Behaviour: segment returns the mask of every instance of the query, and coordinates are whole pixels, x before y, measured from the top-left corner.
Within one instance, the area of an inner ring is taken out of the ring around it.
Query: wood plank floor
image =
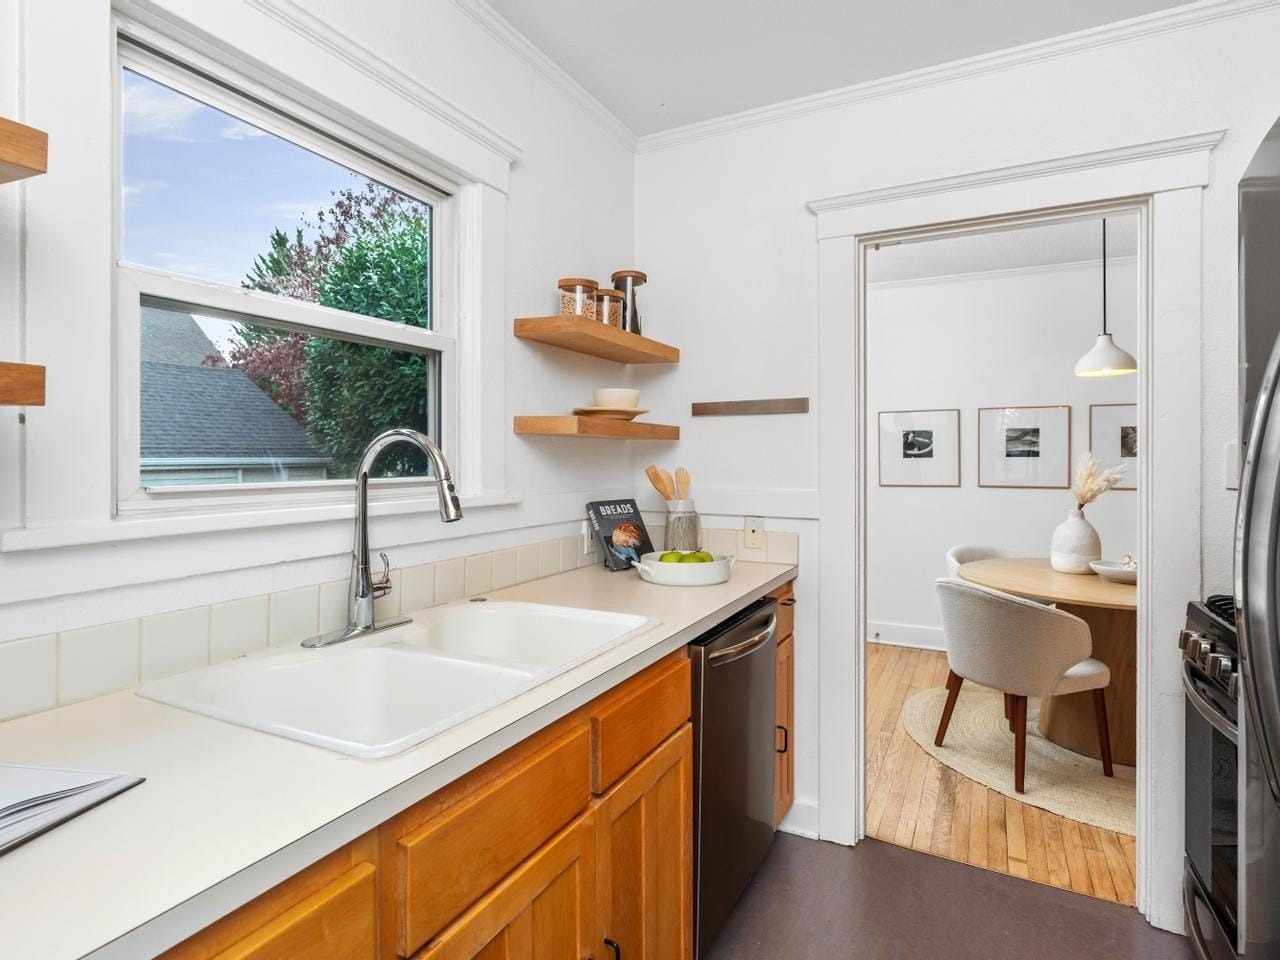
[[[867,684],[867,835],[890,843],[1125,905],[1134,904],[1135,849],[1134,838],[1057,816],[1014,799],[967,778],[931,757],[908,735],[900,717],[903,703],[917,691],[944,685],[947,672],[945,653],[869,642]]]

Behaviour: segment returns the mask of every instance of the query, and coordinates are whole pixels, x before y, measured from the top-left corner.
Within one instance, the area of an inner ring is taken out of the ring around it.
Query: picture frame
[[[961,447],[960,443],[961,413],[959,409],[881,411],[878,415],[879,441],[879,486],[886,487],[959,487],[961,483]]]
[[[1032,405],[1019,406],[981,407],[978,411],[978,486],[989,488],[1017,488],[1068,489],[1071,483],[1072,433],[1072,409],[1070,405]]]
[[[1105,469],[1122,464],[1126,466],[1125,477],[1112,489],[1133,491],[1137,489],[1137,471],[1140,444],[1137,403],[1103,403],[1089,405],[1089,449]]]

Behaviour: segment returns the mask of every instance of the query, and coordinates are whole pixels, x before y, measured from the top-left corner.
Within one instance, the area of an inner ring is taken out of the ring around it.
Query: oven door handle
[[[1197,711],[1202,716],[1217,730],[1234,744],[1238,744],[1238,728],[1200,691],[1191,671],[1191,658],[1184,658],[1182,666],[1182,682],[1185,694]]]

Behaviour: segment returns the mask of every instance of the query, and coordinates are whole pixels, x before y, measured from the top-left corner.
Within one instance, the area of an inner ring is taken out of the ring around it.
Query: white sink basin
[[[448,605],[423,612],[411,624],[323,649],[286,648],[257,654],[145,684],[138,695],[214,718],[361,757],[385,757],[407,749],[568,670],[650,628],[656,621],[640,616],[530,604],[491,601]]]

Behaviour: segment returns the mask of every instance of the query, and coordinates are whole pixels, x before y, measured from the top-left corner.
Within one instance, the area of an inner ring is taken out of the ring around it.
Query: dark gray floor
[[[769,855],[706,960],[774,960],[857,957],[866,960],[1072,960],[1189,960],[1194,957],[1184,938],[1155,930],[1133,909],[867,839],[854,848],[779,834]]]

